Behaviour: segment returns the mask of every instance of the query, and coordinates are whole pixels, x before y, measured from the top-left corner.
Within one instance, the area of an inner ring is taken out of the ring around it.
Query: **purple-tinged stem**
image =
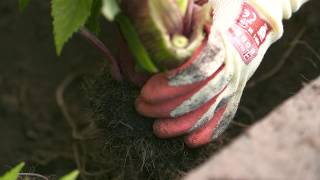
[[[101,41],[93,34],[87,29],[83,27],[79,29],[79,34],[92,44],[95,48],[99,50],[108,61],[110,62],[111,66],[111,74],[115,80],[119,81],[123,80],[123,77],[117,61],[114,57],[110,51],[105,45],[102,41]]]
[[[187,37],[189,36],[192,31],[192,24],[193,16],[194,4],[194,0],[188,0],[188,5],[187,10],[184,16],[183,23],[184,23],[183,26],[184,26],[183,29],[183,34]]]

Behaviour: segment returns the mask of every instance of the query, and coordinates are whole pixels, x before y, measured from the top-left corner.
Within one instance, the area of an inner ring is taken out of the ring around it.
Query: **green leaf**
[[[20,12],[23,12],[29,4],[30,2],[30,0],[19,0],[19,8]]]
[[[25,164],[26,163],[22,162],[16,166],[12,169],[6,173],[5,172],[4,176],[0,177],[0,180],[17,180],[20,172],[24,166]]]
[[[76,180],[79,174],[79,171],[77,170],[75,170],[70,173],[60,178],[60,180]]]
[[[109,21],[113,21],[117,15],[121,12],[120,8],[116,0],[103,0],[102,12]]]
[[[75,32],[76,32],[83,26],[90,15],[91,11],[91,8],[93,0],[52,0],[52,12],[53,22],[54,36],[57,54],[60,55],[64,45],[72,36]]]
[[[127,41],[128,46],[130,51],[134,57],[138,66],[144,70],[148,72],[155,73],[159,71],[152,61],[149,55],[143,45],[138,35],[129,19],[129,18],[122,14],[119,14],[116,18],[116,20],[120,27],[122,33]]]
[[[100,31],[100,21],[102,5],[102,0],[93,0],[91,11],[91,14],[86,23],[86,27],[92,32],[97,35]]]

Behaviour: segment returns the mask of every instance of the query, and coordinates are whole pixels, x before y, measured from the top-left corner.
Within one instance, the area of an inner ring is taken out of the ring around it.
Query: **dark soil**
[[[286,99],[294,94],[305,85],[320,74],[320,51],[320,1],[312,1],[306,6],[286,24],[284,37],[269,50],[263,62],[244,93],[238,113],[233,123],[227,131],[219,140],[206,147],[196,150],[186,149],[180,139],[166,141],[156,139],[150,132],[151,120],[146,121],[135,113],[132,102],[139,90],[126,83],[120,84],[111,80],[104,67],[104,61],[98,53],[82,39],[76,35],[66,47],[61,57],[55,56],[51,30],[50,5],[47,1],[33,0],[28,9],[22,13],[18,12],[17,1],[7,0],[1,0],[0,5],[0,120],[0,174],[7,170],[15,164],[21,161],[27,161],[24,171],[40,173],[54,178],[70,171],[78,167],[82,171],[82,175],[88,179],[109,179],[113,178],[128,179],[171,179],[176,176],[182,175],[186,171],[202,162],[210,155],[219,150],[230,142],[245,129],[266,115]],[[304,27],[305,32],[278,72],[258,83],[258,81],[269,72],[276,68],[297,35]],[[57,88],[62,90],[64,96],[59,105],[56,99]],[[102,37],[106,38],[107,33],[103,32]]]

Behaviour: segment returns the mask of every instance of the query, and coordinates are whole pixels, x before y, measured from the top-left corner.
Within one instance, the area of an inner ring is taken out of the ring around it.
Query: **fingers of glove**
[[[224,65],[223,64],[215,74],[214,74],[206,80],[204,81],[188,85],[178,86],[169,86],[165,76],[163,75],[165,74],[159,74],[152,77],[144,86],[141,92],[140,97],[142,99],[146,102],[150,104],[157,104],[165,102],[178,97],[183,96],[187,94],[193,94],[203,87],[211,81],[224,69]]]
[[[218,74],[220,70],[224,68],[223,60],[221,52],[219,56],[215,56],[217,50],[205,48],[203,43],[196,51],[193,55],[191,59],[184,64],[178,68],[170,71],[166,73],[162,73],[154,76],[146,83],[141,92],[141,97],[150,103],[158,103],[169,99],[175,97],[185,94],[196,87],[201,86],[207,83],[210,79],[214,77]],[[205,51],[211,53],[202,53],[202,49],[207,49]]]
[[[207,43],[207,40],[204,40],[200,47],[196,49],[191,58],[184,64],[177,68],[166,73],[162,73],[154,76],[146,83],[141,92],[141,96],[146,102],[151,103],[158,103],[187,93],[197,87],[205,84],[211,79],[217,75],[224,67],[224,51],[222,50],[221,43],[223,42],[216,42],[219,46],[212,45]]]
[[[201,117],[212,105],[216,100],[216,98],[212,98],[211,100],[196,110],[185,115],[181,116],[177,118],[163,119],[156,120],[153,125],[153,128],[154,134],[161,138],[167,138],[174,137],[188,133],[190,130],[196,123]]]
[[[155,104],[151,104],[147,102],[143,99],[139,97],[137,98],[135,106],[137,111],[141,114],[148,117],[159,118],[168,118],[179,117],[174,113],[176,108],[196,93],[198,89],[195,89],[188,94],[178,97],[170,99],[167,101]],[[190,112],[191,112],[191,110],[190,111],[184,110],[185,114],[179,114],[180,117],[181,116]],[[216,95],[217,96],[225,89],[221,89],[221,91],[214,95]],[[187,107],[185,108],[190,109],[195,110],[195,109]],[[210,99],[215,98],[215,96],[214,96]],[[204,102],[202,105],[205,104]]]
[[[185,141],[186,145],[192,148],[195,148],[209,143],[212,139],[213,134],[218,124],[226,109],[226,106],[225,106],[218,108],[214,115],[205,125],[194,131],[185,138]]]
[[[143,100],[143,99],[139,97],[136,99],[135,106],[136,110],[141,114],[147,117],[158,118],[172,118],[170,114],[172,110],[173,110],[180,104],[184,101],[184,97],[180,97],[172,99],[172,101],[168,101],[161,103],[155,104],[151,104]]]
[[[222,71],[211,80],[188,99],[181,104],[174,110],[171,112],[171,116],[174,117],[180,116],[184,114],[188,113],[198,108],[209,101],[211,99],[216,96],[223,91],[223,90],[229,83],[232,77],[232,75],[231,71],[226,71],[228,70],[224,69]]]
[[[242,91],[241,91],[231,98],[227,105],[226,110],[218,124],[213,134],[212,139],[215,139],[219,137],[227,128],[230,123],[234,117],[237,111],[240,100],[241,99]]]
[[[238,105],[239,104],[242,93],[243,87],[242,90],[236,92],[229,96],[222,99],[218,106],[217,106],[213,116],[210,121],[198,128],[193,131],[186,137],[185,142],[189,147],[198,147],[206,144],[220,136],[227,128],[236,113]]]
[[[213,75],[220,69],[224,62],[225,55],[224,48],[222,40],[220,41],[215,42],[215,44],[209,43],[207,43],[205,47],[204,46],[198,56],[196,58],[194,57],[190,59],[196,59],[190,62],[192,62],[192,63],[185,66],[183,66],[172,73],[168,73],[169,83],[170,86],[179,86],[191,84],[203,81],[207,79]]]
[[[160,103],[166,101],[175,97],[178,97],[184,95],[193,90],[202,86],[208,82],[209,80],[201,82],[183,86],[169,86],[167,76],[163,73],[155,75],[151,77],[143,87],[140,94],[140,98],[149,103],[152,104]]]

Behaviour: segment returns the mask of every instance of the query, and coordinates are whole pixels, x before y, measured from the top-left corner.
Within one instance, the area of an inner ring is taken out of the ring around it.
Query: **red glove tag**
[[[229,37],[235,48],[236,48],[245,64],[249,64],[258,54],[259,47],[263,44],[271,30],[271,26],[267,22],[261,18],[254,8],[247,3],[244,3],[242,7],[241,13],[236,22],[229,30]]]

